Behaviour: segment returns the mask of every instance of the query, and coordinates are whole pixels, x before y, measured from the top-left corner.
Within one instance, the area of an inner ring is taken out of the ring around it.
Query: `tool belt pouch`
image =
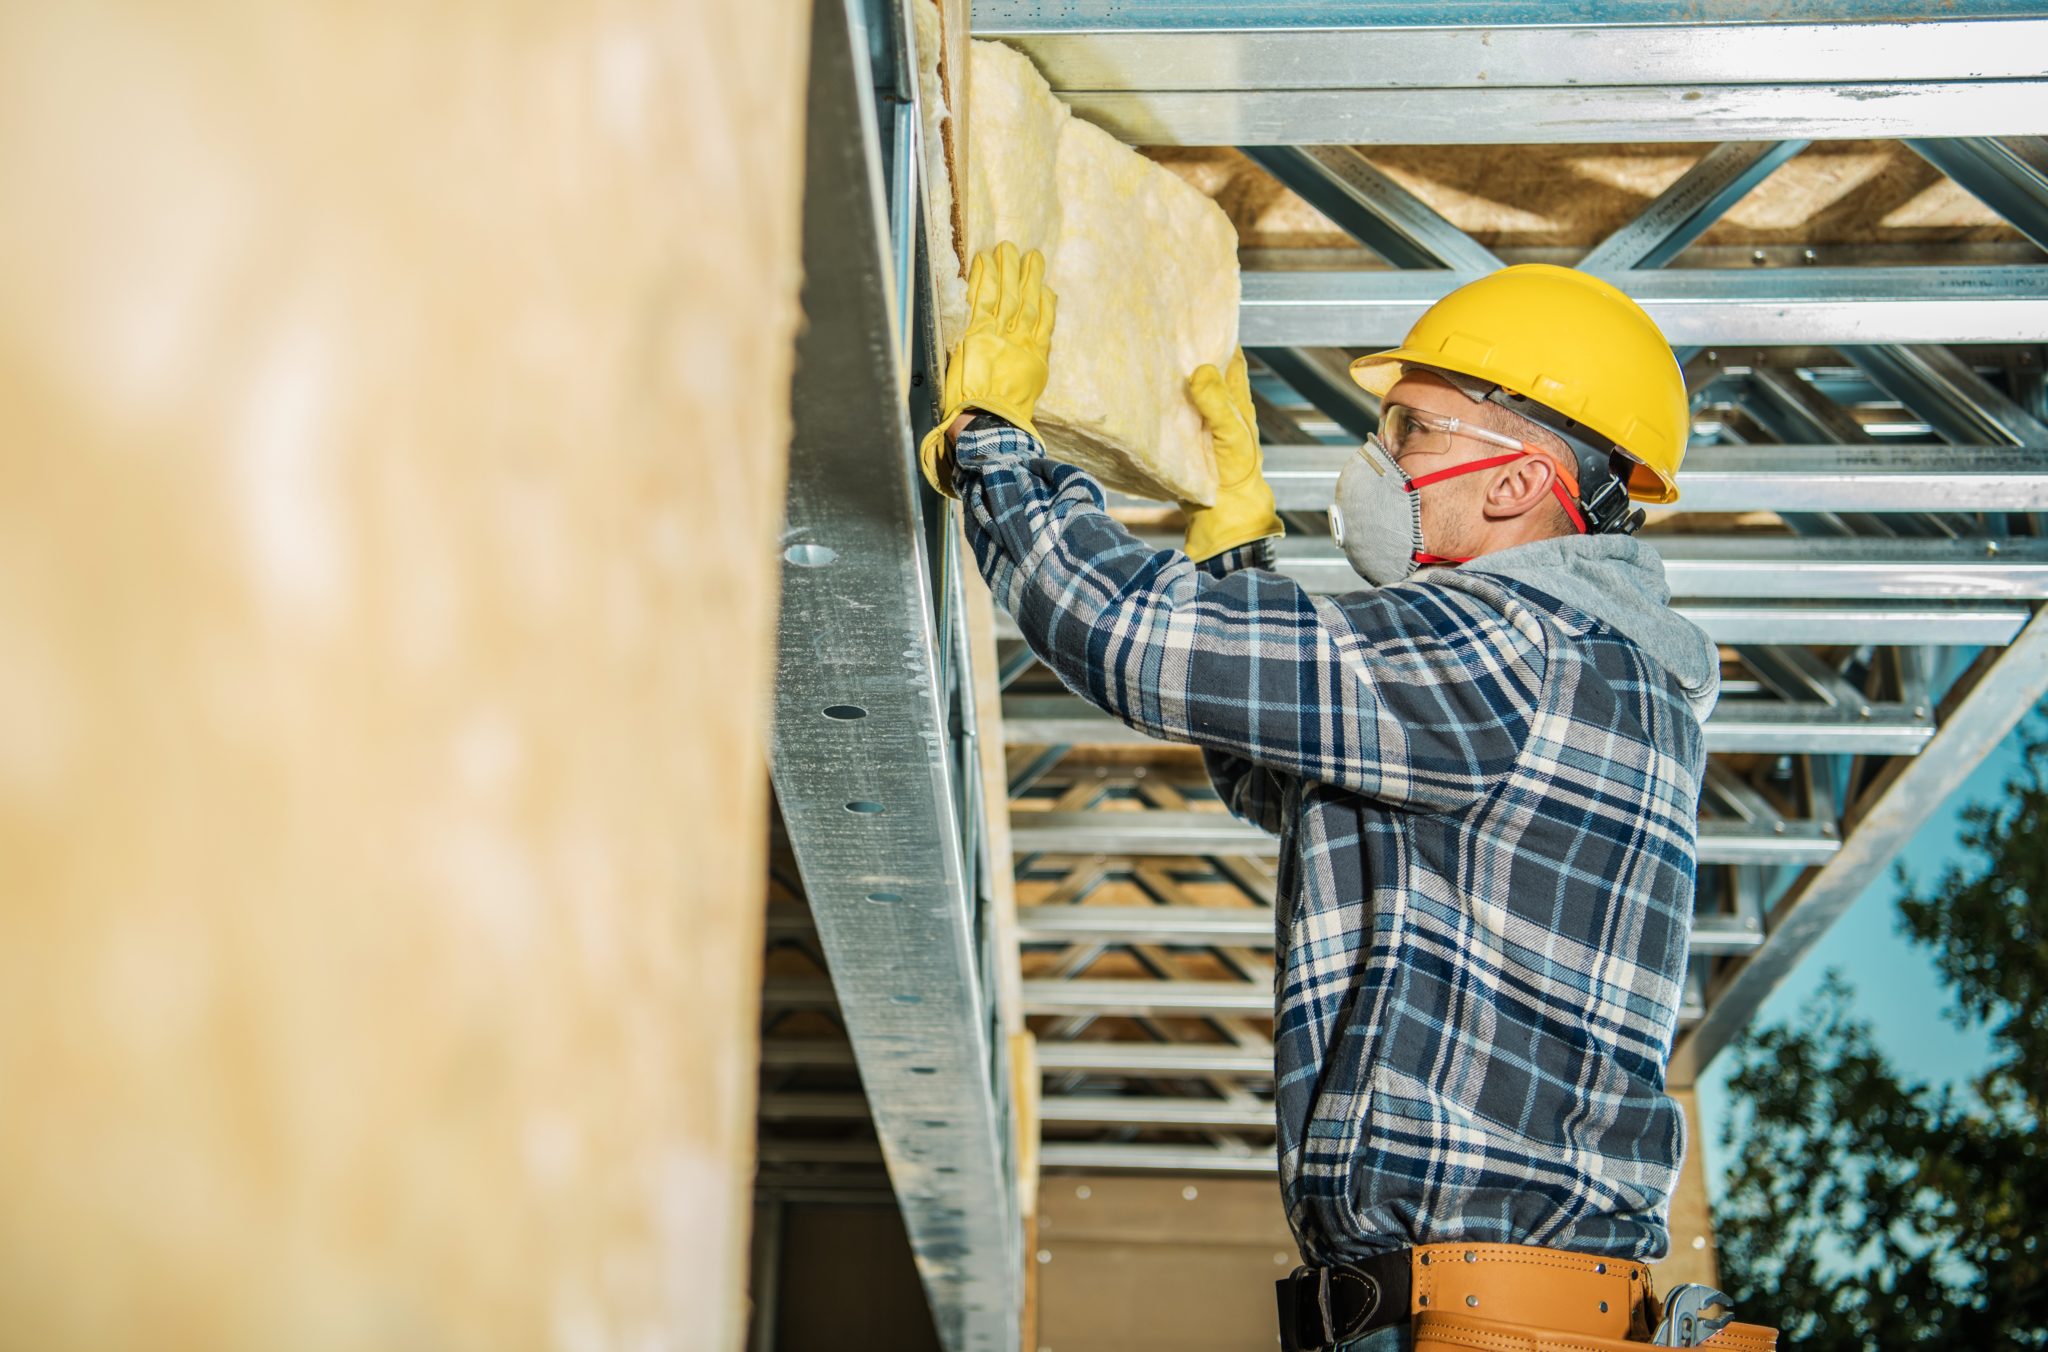
[[[1452,1313],[1417,1312],[1413,1321],[1414,1352],[1636,1352],[1649,1344],[1631,1339],[1603,1337],[1569,1330],[1505,1322]],[[1754,1325],[1730,1324],[1699,1346],[1729,1352],[1774,1352],[1778,1330]]]

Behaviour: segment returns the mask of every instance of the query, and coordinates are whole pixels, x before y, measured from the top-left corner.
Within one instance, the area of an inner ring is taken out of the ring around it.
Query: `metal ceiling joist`
[[[1668,535],[1655,538],[1673,595],[1684,599],[2037,599],[2048,596],[2048,540],[1808,538]],[[1288,539],[1275,548],[1276,567],[1318,595],[1356,590],[1357,575],[1328,539]]]
[[[1274,1175],[1278,1168],[1270,1141],[1262,1143],[1255,1149],[1248,1145],[1241,1153],[1216,1147],[1165,1146],[1134,1143],[1106,1143],[1047,1141],[1040,1146],[1040,1163],[1045,1169],[1111,1172],[1164,1172],[1174,1174],[1211,1173]]]
[[[1278,838],[1222,812],[1153,810],[1139,811],[1023,811],[1012,812],[1011,822],[1012,846],[1017,854],[1132,856],[1166,856],[1170,855],[1275,857],[1279,847]],[[1767,823],[1701,822],[1698,857],[1702,863],[1762,863],[1808,865],[1826,862],[1839,848],[1839,842],[1824,823],[1789,820]]]
[[[1257,1100],[1241,1103],[1209,1099],[1098,1095],[1047,1095],[1040,1100],[1038,1110],[1041,1121],[1052,1123],[1076,1123],[1146,1127],[1213,1127],[1272,1130],[1276,1124],[1273,1104]]]
[[[938,1331],[949,1352],[1010,1352],[1021,1300],[1020,1227],[1005,1105],[993,1087],[1006,1083],[992,1038],[954,776],[933,592],[907,401],[910,360],[905,348],[866,23],[860,0],[823,0],[815,7],[807,121],[803,310],[810,319],[798,338],[772,771],[782,814],[836,992]],[[914,174],[915,157],[896,159],[898,175]]]
[[[1074,111],[1132,144],[1249,145],[1507,143],[1612,139],[1620,127],[1629,141],[1774,140],[1789,138],[2000,136],[2041,132],[2039,108],[2048,90],[2048,22],[2039,14],[1978,4],[1900,22],[1872,23],[1844,5],[1836,22],[1760,22],[1783,14],[1759,9],[1725,21],[1671,7],[1602,5],[1594,16],[1529,5],[1121,5],[1102,0],[998,0],[977,6],[977,35],[1004,39],[1026,51]],[[1619,17],[1630,8],[1656,15],[1638,22]]]
[[[2048,330],[2048,268],[2036,266],[1930,266],[1781,269],[1640,269],[1608,274],[1609,279],[1642,304],[1674,346],[1793,343],[1823,344],[2031,342]],[[1363,347],[1396,343],[1431,304],[1478,274],[1438,270],[1378,271],[1249,271],[1243,278],[1239,340],[1248,346]]]
[[[1128,1015],[1241,1013],[1270,1015],[1274,1004],[1271,982],[1231,981],[1114,980],[1079,979],[1075,980],[1028,980],[1023,983],[1024,1005],[1028,1014],[1055,1014]]]
[[[1931,164],[1990,207],[2039,246],[2048,250],[2048,138],[2036,136],[2001,139],[1908,139],[1907,144]]]
[[[1982,647],[2009,644],[2025,625],[2031,612],[2024,602],[1969,601],[1909,602],[1878,600],[1857,602],[1750,601],[1746,602],[1692,601],[1674,606],[1718,644],[1909,645]],[[996,627],[998,637],[1015,640],[1020,634],[1010,618],[999,614]]]
[[[1087,905],[1046,905],[1019,909],[1020,937],[1026,943],[1056,942],[1125,945],[1144,944],[1187,947],[1225,946],[1271,950],[1276,940],[1273,914],[1269,908],[1180,906],[1114,907]],[[1702,916],[1695,922],[1693,951],[1720,954],[1751,950],[1762,940],[1759,931],[1734,916]]]
[[[2042,613],[2004,652],[1986,653],[1950,694],[1938,719],[1939,730],[1918,758],[1890,761],[1882,777],[1850,815],[1847,839],[1835,857],[1800,880],[1775,908],[1766,925],[1763,944],[1714,987],[1705,1020],[1677,1043],[1671,1067],[1671,1083],[1686,1086],[1744,1028],[1763,1003],[1869,884],[1881,877],[1899,848],[1941,806],[1982,759],[2048,691],[2048,612]]]
[[[1675,604],[1674,609],[1698,625],[1715,643],[1732,645],[1755,643],[1840,645],[1999,646],[2010,642],[2025,626],[2030,612],[2023,602],[1900,603],[1887,601],[1847,602],[1698,602]]]
[[[1307,7],[1293,0],[1183,0],[1135,5],[1125,0],[981,0],[975,7],[975,36],[1005,40],[1030,53],[1055,91],[1356,88],[1367,74],[1372,86],[1490,89],[1504,86],[1595,85],[1681,85],[2025,79],[2042,73],[2041,51],[2015,51],[2011,45],[2048,34],[2048,14],[2026,0],[1929,0],[1885,3],[1883,21],[1872,21],[1867,4],[1801,5],[1811,21],[1785,23],[1786,5],[1765,0],[1734,4],[1611,0],[1440,0],[1436,3],[1336,0]]]
[[[1271,1078],[1275,1055],[1270,1045],[1247,1046],[1119,1042],[1115,1041],[1039,1041],[1035,1058],[1041,1071],[1048,1074],[1073,1072],[1170,1078],[1185,1076],[1222,1075]]]
[[[1679,86],[1501,87],[1476,98],[1472,88],[1402,88],[1061,93],[1076,115],[1136,145],[1560,144],[1585,142],[1600,133],[1637,142],[1803,138],[1987,137],[2040,125],[2016,113],[2013,106],[2048,99],[2048,79],[1940,82],[1870,81],[1848,84],[1722,85],[1696,89]]]
[[[1501,260],[1349,146],[1305,147],[1246,147],[1247,155],[1348,234],[1399,268],[1442,268],[1486,273],[1502,266]]]
[[[1905,705],[1859,702],[1853,707],[1807,702],[1781,704],[1730,700],[1721,702],[1705,726],[1709,752],[1872,754],[1915,754],[1933,733],[1931,719]],[[1154,744],[1154,740],[1070,695],[1013,695],[1004,699],[1004,740],[1011,745],[1109,745]]]
[[[1585,271],[1606,272],[1663,267],[1768,176],[1807,146],[1808,141],[1795,139],[1775,142],[1732,142],[1716,146],[1632,220],[1608,236],[1575,265]]]
[[[1742,446],[1695,446],[1689,452],[1678,474],[1682,508],[1700,513],[1757,511],[1904,513],[1939,511],[2048,511],[2048,458],[1993,444],[1865,446],[1821,444]],[[1281,510],[1321,510],[1331,503],[1336,476],[1355,448],[1314,444],[1272,444],[1265,447],[1265,470]]]

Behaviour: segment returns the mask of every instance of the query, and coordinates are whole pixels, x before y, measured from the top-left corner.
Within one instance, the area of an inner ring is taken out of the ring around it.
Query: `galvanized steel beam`
[[[2006,645],[2023,629],[2031,613],[2025,602],[1947,601],[1906,602],[1883,600],[1852,602],[1747,601],[1737,602],[1701,600],[1678,603],[1673,609],[1697,625],[1717,644],[1907,645],[1984,647]],[[1015,639],[1020,636],[1013,619],[1000,613],[996,624],[999,637]]]
[[[1140,1096],[1084,1095],[1046,1095],[1037,1106],[1043,1122],[1167,1128],[1204,1127],[1272,1130],[1276,1124],[1273,1104],[1255,1100],[1243,1104],[1223,1100]]]
[[[1646,308],[1675,347],[1723,344],[1827,344],[2031,342],[2048,332],[2048,268],[2032,266],[1761,269],[1650,269],[1611,273],[1607,277]],[[1244,274],[1239,337],[1246,346],[1369,346],[1396,343],[1431,304],[1477,274],[1448,271],[1269,271]]]
[[[1277,1163],[1270,1142],[1238,1152],[1215,1147],[1160,1146],[1147,1144],[1047,1141],[1040,1146],[1040,1163],[1044,1169],[1102,1172],[1164,1172],[1176,1174],[1211,1173],[1271,1175],[1277,1173]]]
[[[810,320],[798,338],[772,769],[781,810],[848,1032],[938,1331],[949,1352],[1011,1352],[1021,1298],[1020,1223],[1008,1150],[1009,1119],[992,1086],[1006,1082],[996,1059],[963,852],[933,594],[908,407],[908,361],[902,344],[867,33],[860,0],[820,0],[814,15],[807,124],[803,307]]]
[[[1680,511],[1729,512],[1753,511],[1900,513],[2048,510],[2048,458],[1995,443],[1960,445],[1842,445],[1694,446],[1679,471]],[[1270,444],[1265,447],[1265,471],[1281,510],[1310,511],[1325,509],[1333,498],[1335,478],[1356,448],[1315,444]]]
[[[2048,597],[2048,539],[1909,539],[1664,536],[1654,537],[1673,595],[1687,600],[1933,599],[2029,600]],[[1357,575],[1328,539],[1287,539],[1275,547],[1276,567],[1318,595],[1357,589]]]
[[[1039,1041],[1035,1058],[1042,1073],[1087,1073],[1165,1078],[1216,1075],[1271,1078],[1274,1052],[1270,1046],[1253,1047],[1196,1044],[1138,1043],[1119,1041]]]
[[[1782,22],[1787,7],[1764,0],[1744,6],[1669,3],[1660,8],[1623,3],[1495,4],[1450,0],[1443,4],[1324,3],[1313,6],[1270,0],[1130,4],[1127,0],[980,0],[974,15],[975,37],[1002,40],[1028,53],[1055,91],[1181,91],[1523,87],[1912,82],[2025,80],[2041,76],[2048,21],[2037,4],[1886,3],[1882,21],[1852,4],[1809,22]]]
[[[1828,139],[1992,136],[2042,125],[2024,110],[2048,100],[2048,77],[1918,83],[1877,80],[1839,84],[1721,85],[1714,86],[1500,87],[1479,95],[1471,88],[1268,89],[1188,92],[1061,92],[1073,113],[1130,145],[1148,145],[1565,144],[1605,140],[1621,133],[1632,143],[1801,138]]]
[[[1871,754],[1915,754],[1933,733],[1932,720],[1908,706],[1860,701],[1851,707],[1809,702],[1780,704],[1725,700],[1715,710],[1704,728],[1709,752]],[[1010,745],[1121,745],[1154,742],[1149,736],[1111,718],[1072,695],[1008,696],[1004,702],[1004,740]]]
[[[1088,905],[1046,905],[1019,909],[1020,938],[1026,943],[1076,943],[1178,947],[1225,946],[1267,951],[1276,945],[1274,913],[1267,907],[1232,908],[1185,906],[1114,907]],[[1738,917],[1709,915],[1696,918],[1693,934],[1694,953],[1722,954],[1747,951],[1761,942],[1761,933]]]
[[[1783,14],[1759,12],[1737,21],[1610,23],[1617,9],[1604,5],[1596,16],[1499,5],[1514,17],[1496,25],[1446,6],[1413,23],[1380,6],[1050,5],[1012,2],[977,8],[977,33],[1024,49],[1075,111],[1132,144],[1343,145],[1607,140],[1621,126],[1630,140],[1747,140],[1804,137],[1994,136],[2038,133],[2048,73],[2038,53],[2048,49],[2048,23],[2039,16],[1974,18],[1949,12],[1930,22],[1756,22]]]
[[[1274,995],[1270,983],[1235,981],[1164,981],[1080,979],[1076,980],[1028,980],[1023,983],[1024,1006],[1028,1014],[1132,1015],[1244,1013],[1271,1015]]]
[[[1012,845],[1017,854],[1133,856],[1210,855],[1276,857],[1278,838],[1222,812],[1148,810],[1059,812],[1020,810],[1012,813]],[[1787,820],[1753,824],[1710,821],[1700,823],[1699,856],[1701,863],[1762,863],[1808,865],[1825,862],[1840,848],[1831,828],[1816,822]]]

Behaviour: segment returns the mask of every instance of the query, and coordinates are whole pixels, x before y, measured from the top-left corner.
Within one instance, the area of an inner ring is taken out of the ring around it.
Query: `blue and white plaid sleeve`
[[[1231,813],[1276,836],[1282,833],[1286,812],[1286,780],[1270,769],[1233,754],[1205,746],[1201,752],[1206,772],[1219,798]],[[1209,575],[1220,578],[1243,569],[1271,569],[1273,565],[1271,540],[1260,540],[1197,563]]]
[[[977,563],[1035,653],[1079,696],[1135,728],[1161,738],[1188,742],[1274,770],[1333,784],[1378,800],[1433,811],[1453,810],[1487,793],[1516,761],[1541,684],[1544,640],[1538,625],[1518,626],[1477,598],[1451,589],[1409,585],[1334,600],[1313,597],[1286,576],[1256,568],[1210,571],[1176,550],[1153,550],[1108,516],[1100,489],[1084,471],[1051,461],[1028,433],[984,418],[958,440],[956,478]],[[1255,820],[1264,803],[1230,804]]]

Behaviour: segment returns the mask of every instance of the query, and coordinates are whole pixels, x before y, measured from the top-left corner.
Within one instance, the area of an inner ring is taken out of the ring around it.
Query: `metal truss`
[[[1021,1225],[1004,1049],[996,1037],[977,868],[980,824],[956,554],[951,529],[933,529],[915,462],[911,387],[929,363],[912,336],[929,325],[930,286],[915,263],[921,231],[917,96],[900,7],[820,0],[814,15],[807,127],[803,305],[808,323],[798,339],[772,769],[788,849],[799,867],[814,937],[791,939],[794,912],[778,910],[765,1001],[775,1035],[793,1018],[845,1029],[860,1080],[822,1098],[778,1090],[764,1099],[763,1196],[778,1182],[809,1192],[840,1185],[849,1168],[872,1190],[875,1163],[885,1163],[943,1344],[952,1352],[1013,1352],[1021,1299]],[[869,1139],[794,1137],[783,1128],[849,1111],[873,1122]],[[786,1077],[804,1068],[778,1064],[771,1039],[766,1073]],[[791,975],[791,950],[818,960]]]
[[[1906,143],[1942,172],[1974,194],[2041,247],[2048,250],[2048,139],[2039,136],[1998,139],[1911,139]]]

